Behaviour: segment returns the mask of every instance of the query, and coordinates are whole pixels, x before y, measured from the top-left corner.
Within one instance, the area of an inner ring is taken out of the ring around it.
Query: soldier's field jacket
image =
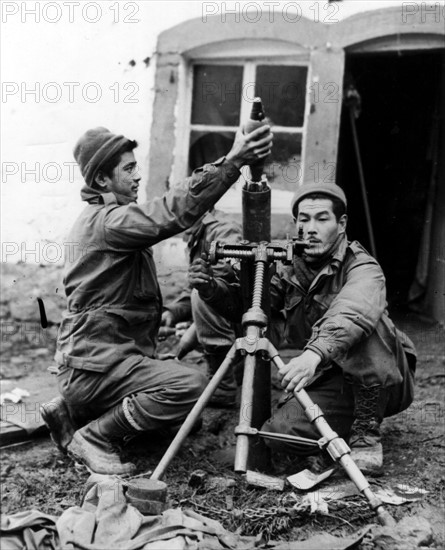
[[[329,368],[333,361],[357,381],[366,385],[382,384],[386,387],[399,384],[406,385],[406,390],[412,394],[413,373],[415,366],[415,349],[408,337],[394,326],[387,313],[385,278],[377,261],[356,241],[348,243],[346,236],[331,259],[316,276],[307,291],[298,283],[293,266],[277,265],[277,272],[273,275],[270,286],[271,306],[272,310],[285,310],[284,336],[287,344],[298,349],[310,349],[322,357],[321,369]],[[213,307],[233,320],[239,320],[241,313],[239,309],[239,285],[231,285],[216,279],[217,285],[214,293],[208,301]]]
[[[206,214],[200,222],[191,227],[187,232],[188,259],[190,264],[196,259],[201,258],[202,253],[208,253],[212,241],[217,241],[225,243],[235,244],[242,240],[242,233],[241,226],[229,215],[219,210],[215,210]],[[165,305],[164,309],[168,310],[173,314],[175,322],[185,321],[192,318],[192,310],[190,296],[191,288],[187,288],[175,300],[170,303]],[[215,277],[218,277],[230,282],[235,280],[235,275],[229,263],[225,260],[221,260],[211,267]]]
[[[82,190],[82,197],[88,204],[75,222],[68,240],[69,246],[65,264],[64,283],[67,300],[67,307],[59,331],[55,358],[58,364],[91,371],[105,372],[131,355],[154,356],[162,303],[151,246],[186,229],[210,209],[213,205],[239,177],[240,171],[224,157],[197,170],[183,183],[173,187],[162,197],[153,199],[139,205],[135,203],[120,205],[113,193],[102,194],[86,186]]]

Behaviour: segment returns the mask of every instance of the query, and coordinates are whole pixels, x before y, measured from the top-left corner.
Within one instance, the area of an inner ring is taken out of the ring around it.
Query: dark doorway
[[[406,304],[419,255],[420,238],[424,221],[426,202],[434,165],[442,155],[438,154],[433,137],[440,115],[438,111],[441,84],[441,74],[445,69],[444,51],[374,54],[350,54],[346,56],[345,85],[353,82],[361,97],[361,112],[356,124],[374,232],[377,256],[387,279],[388,299],[391,306],[401,306]],[[350,240],[358,240],[369,250],[369,243],[348,108],[344,105],[342,111],[337,172],[337,182],[344,188],[349,200],[348,236]]]

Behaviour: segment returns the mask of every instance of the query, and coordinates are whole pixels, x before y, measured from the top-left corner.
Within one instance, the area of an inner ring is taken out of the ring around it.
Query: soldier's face
[[[297,227],[303,227],[303,238],[309,241],[309,246],[305,249],[305,253],[308,260],[313,259],[315,260],[328,253],[334,244],[338,236],[346,231],[346,215],[341,216],[338,222],[332,208],[332,200],[325,198],[314,199],[308,198],[301,201],[298,206],[298,216],[296,221]]]
[[[132,200],[129,202],[136,202],[138,194],[139,183],[141,178],[134,154],[133,152],[126,152],[122,154],[120,162],[114,169],[111,178],[109,179],[107,187],[109,191],[122,195]]]

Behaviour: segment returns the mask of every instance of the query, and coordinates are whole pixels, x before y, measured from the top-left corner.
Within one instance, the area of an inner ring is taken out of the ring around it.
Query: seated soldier
[[[80,138],[73,152],[85,181],[80,195],[87,204],[73,226],[69,241],[75,244],[72,255],[66,259],[64,281],[68,305],[59,329],[55,359],[58,365],[58,385],[62,397],[42,406],[42,415],[56,443],[94,472],[106,474],[132,474],[136,467],[131,463],[122,463],[117,448],[126,436],[166,428],[177,429],[202,393],[206,380],[199,372],[174,361],[161,361],[156,358],[156,341],[161,318],[161,299],[152,250],[153,245],[188,228],[214,205],[239,177],[242,164],[255,162],[269,154],[272,142],[270,128],[266,126],[246,135],[238,131],[231,149],[225,157],[194,171],[190,178],[173,187],[163,197],[151,198],[140,205],[136,204],[140,177],[134,154],[136,142],[101,127],[90,130]]]
[[[285,338],[295,349],[304,350],[278,372],[284,392],[273,415],[263,426],[262,430],[319,439],[320,435],[308,419],[293,393],[305,388],[315,403],[320,406],[330,426],[343,438],[349,441],[352,457],[365,473],[380,473],[383,460],[380,426],[383,418],[403,411],[412,403],[416,357],[414,347],[406,335],[395,328],[387,313],[385,278],[379,264],[357,241],[348,242],[346,235],[346,197],[341,188],[333,184],[305,184],[296,191],[292,204],[292,213],[308,244],[301,257],[295,256],[291,266],[278,265],[270,286],[272,310],[285,311]],[[202,299],[231,319],[239,320],[239,286],[212,277],[207,261],[197,259],[190,267],[189,278],[191,286],[197,289]],[[270,446],[305,456],[314,452],[306,448],[275,441]],[[323,452],[320,459],[327,465],[330,459]]]
[[[201,299],[197,290],[188,288],[177,299],[165,305],[161,324],[170,327],[179,322],[193,318],[196,329],[197,339],[203,350],[209,377],[213,376],[226,356],[236,338],[234,325]],[[242,239],[241,227],[228,214],[213,208],[184,233],[187,240],[188,255],[190,264],[209,250],[212,241],[236,243]],[[232,368],[223,379],[209,402],[209,406],[224,407],[229,408],[235,406],[237,386]],[[215,275],[230,282],[235,279],[235,275],[229,262],[220,260],[213,268]]]

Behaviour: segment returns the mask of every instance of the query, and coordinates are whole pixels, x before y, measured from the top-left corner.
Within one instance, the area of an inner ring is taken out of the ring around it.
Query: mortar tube
[[[242,204],[243,226],[243,238],[250,242],[260,242],[262,241],[271,242],[271,190],[268,186],[264,191],[250,191],[244,188],[242,190]]]

